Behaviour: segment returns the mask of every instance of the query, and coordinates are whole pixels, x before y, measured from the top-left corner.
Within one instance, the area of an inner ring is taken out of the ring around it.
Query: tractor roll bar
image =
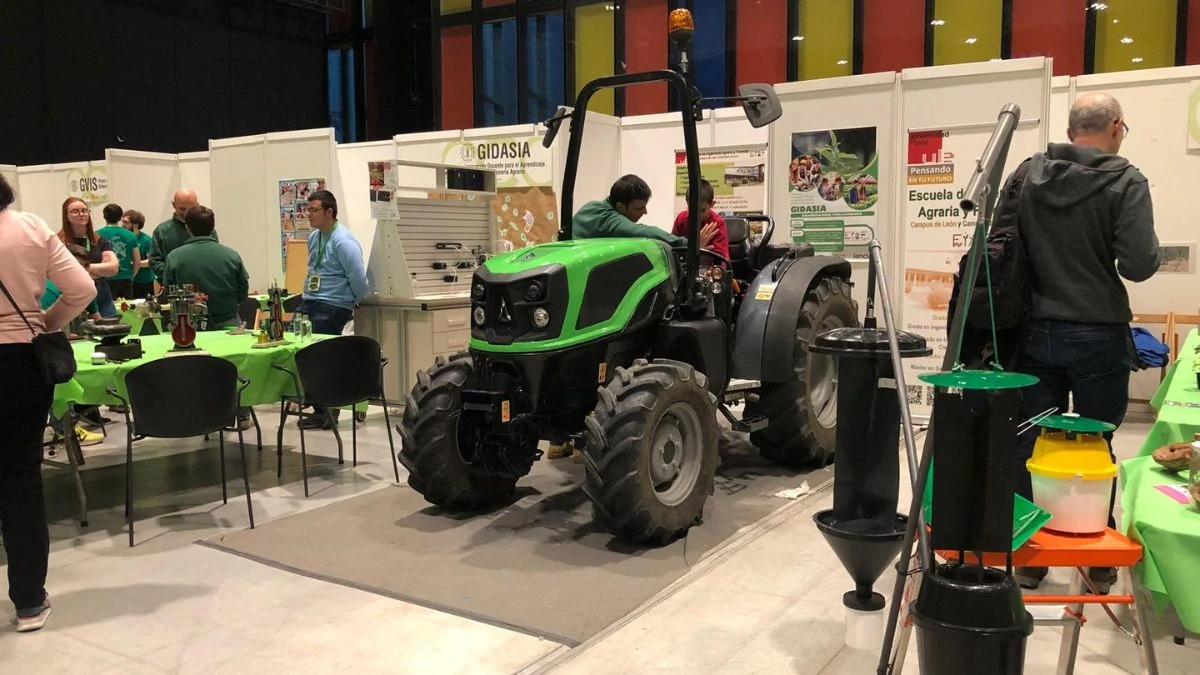
[[[571,117],[571,132],[563,181],[563,193],[561,197],[561,207],[559,241],[571,240],[572,234],[573,199],[578,170],[588,103],[594,94],[604,89],[615,89],[640,84],[664,82],[676,90],[683,101],[689,102],[681,107],[689,187],[687,199],[689,213],[686,258],[687,269],[693,273],[698,268],[699,226],[699,190],[694,187],[699,185],[701,177],[696,123],[691,102],[693,98],[692,90],[685,78],[676,71],[664,69],[655,71],[611,76],[594,80],[586,84],[579,93]],[[693,274],[687,274],[684,283],[690,290],[690,278]]]
[[[1001,172],[996,170],[997,163],[1002,167],[1007,156],[1013,133],[1020,118],[1020,107],[1016,104],[1011,103],[1004,106],[998,116],[997,125],[976,165],[974,172],[969,182],[960,205],[964,212],[970,213],[979,209],[987,187],[986,198],[989,204],[995,201],[998,195]]]

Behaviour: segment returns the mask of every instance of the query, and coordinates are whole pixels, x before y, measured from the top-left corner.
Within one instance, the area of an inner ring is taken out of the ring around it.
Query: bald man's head
[[[1094,147],[1114,154],[1118,151],[1128,129],[1125,123],[1122,109],[1118,101],[1110,95],[1103,93],[1090,93],[1079,97],[1072,106],[1069,115],[1068,136],[1073,143]]]
[[[175,219],[182,223],[185,219],[188,210],[198,205],[198,198],[194,190],[186,189],[181,189],[176,192],[173,198],[172,203]]]

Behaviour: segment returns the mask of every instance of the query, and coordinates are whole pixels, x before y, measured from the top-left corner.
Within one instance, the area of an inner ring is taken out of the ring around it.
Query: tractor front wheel
[[[849,285],[839,277],[829,276],[817,281],[806,295],[797,320],[791,377],[783,382],[764,383],[756,401],[748,401],[743,414],[747,417],[768,417],[768,427],[751,433],[750,439],[763,457],[786,466],[826,466],[832,459],[836,441],[837,407],[837,366],[833,357],[809,353],[808,346],[816,336],[834,328],[859,326],[857,303],[852,299]]]
[[[618,368],[610,384],[599,390],[596,409],[586,420],[587,442],[584,451],[586,470],[585,490],[593,502],[596,519],[612,533],[629,542],[665,545],[701,521],[704,505],[712,491],[719,458],[715,399],[707,389],[705,376],[684,363],[668,360],[637,360],[629,369]]]
[[[402,422],[398,429],[403,440],[399,460],[409,472],[408,484],[430,503],[451,511],[471,511],[504,502],[514,496],[517,479],[491,474],[478,464],[468,466],[460,450],[460,435],[461,391],[474,375],[473,361],[468,353],[454,355],[448,360],[438,357],[432,370],[418,372],[417,382],[407,399]]]

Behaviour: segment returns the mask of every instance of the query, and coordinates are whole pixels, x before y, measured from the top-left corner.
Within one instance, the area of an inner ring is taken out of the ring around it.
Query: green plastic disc
[[[1074,414],[1066,414],[1064,415],[1051,415],[1039,421],[1037,425],[1045,428],[1077,433],[1097,434],[1115,431],[1116,425],[1098,420],[1079,416]]]
[[[1039,381],[1037,377],[1031,375],[1001,371],[959,369],[952,371],[918,375],[919,380],[937,387],[971,390],[997,390],[1021,388],[1035,384]]]

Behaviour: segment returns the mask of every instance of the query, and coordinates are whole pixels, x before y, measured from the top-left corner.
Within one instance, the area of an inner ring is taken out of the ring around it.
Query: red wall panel
[[[925,0],[887,0],[864,3],[863,24],[863,73],[895,71],[924,65]]]
[[[787,81],[787,60],[789,35],[787,0],[736,0],[736,27],[735,34],[736,56],[735,85],[757,82],[775,84]]]
[[[625,14],[624,34],[625,48],[624,60],[626,72],[633,73],[667,68],[667,46],[668,12],[666,0],[627,0],[624,4]],[[624,88],[625,104],[625,115],[640,115],[666,112],[669,107],[666,84],[649,84]]]
[[[1196,64],[1200,64],[1200,0],[1188,0],[1188,17],[1186,51],[1186,64],[1191,65]]]
[[[1086,12],[1081,10],[1081,3],[1076,0],[1012,0],[1012,28],[1011,57],[1047,56],[1053,58],[1054,75],[1082,75],[1084,70]]]
[[[474,127],[474,99],[472,26],[468,25],[444,28],[441,34],[441,76],[440,83],[441,123],[442,129],[469,129]]]

